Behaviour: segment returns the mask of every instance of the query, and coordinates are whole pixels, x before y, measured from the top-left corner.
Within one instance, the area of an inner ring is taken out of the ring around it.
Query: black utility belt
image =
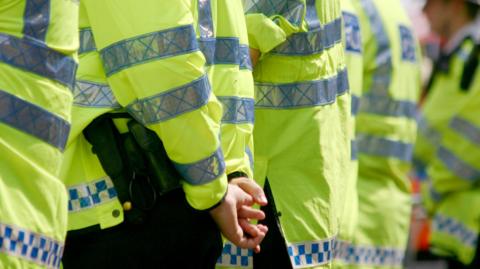
[[[176,189],[180,188],[181,177],[167,155],[162,142],[156,133],[150,130],[134,119],[127,113],[108,113],[97,118],[84,129],[83,133],[87,140],[92,146],[92,150],[97,156],[104,170],[112,180],[123,208],[126,222],[140,224],[145,221],[149,213],[155,206],[159,197]],[[121,134],[114,124],[114,119],[123,119],[127,121],[128,132]]]

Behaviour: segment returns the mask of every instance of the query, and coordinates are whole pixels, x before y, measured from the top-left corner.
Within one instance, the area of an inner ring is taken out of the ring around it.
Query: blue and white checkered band
[[[412,157],[413,149],[413,145],[408,143],[404,143],[400,141],[396,141],[380,137],[371,136],[359,134],[356,139],[359,153],[362,154],[370,155],[389,158],[393,158],[408,162],[410,162]]]
[[[249,249],[243,249],[238,247],[227,241],[224,246],[221,256],[217,259],[217,266],[229,267],[248,268],[253,268],[253,251]]]
[[[0,90],[0,122],[18,130],[33,136],[63,151],[70,131],[70,124],[66,121],[58,116],[32,103],[23,100],[7,92]]]
[[[232,96],[217,96],[218,100],[222,103],[224,113],[222,118],[222,122],[225,123],[239,124],[244,123],[249,123],[254,124],[254,98],[243,98]]]
[[[417,107],[416,103],[411,101],[405,100],[394,100],[391,96],[383,94],[380,95],[375,93],[368,93],[361,97],[361,102],[359,109],[362,113],[379,115],[383,116],[392,117],[404,117],[410,119],[415,120],[417,113]]]
[[[450,127],[472,143],[476,145],[480,146],[480,129],[479,127],[464,119],[457,117],[456,117],[452,119],[450,123]]]
[[[437,151],[437,156],[450,171],[454,175],[462,179],[473,182],[477,182],[480,181],[480,171],[472,165],[464,161],[460,158],[454,153],[444,147],[439,147]]]
[[[80,54],[91,52],[96,50],[96,47],[93,34],[91,30],[91,28],[84,28],[79,30],[79,40],[80,44],[78,52]]]
[[[341,42],[342,38],[342,23],[340,17],[331,22],[321,26],[308,32],[302,32],[293,34],[287,38],[287,40],[273,49],[270,53],[282,55],[310,55],[320,53],[326,49],[330,48]]]
[[[345,11],[341,13],[344,14],[343,15],[346,44],[346,51],[353,53],[362,53],[362,43],[360,27],[359,21],[358,17],[354,14]]]
[[[304,3],[300,0],[271,0],[267,1],[263,0],[247,0],[243,1],[244,5],[245,14],[261,13],[268,17],[279,15],[283,17],[291,23],[295,25],[299,25],[301,24],[304,12]]]
[[[32,39],[20,38],[13,36],[0,33],[0,62],[2,62],[13,67],[56,81],[70,88],[73,87],[77,65],[74,59],[52,49],[47,47],[43,44]]]
[[[53,238],[18,227],[0,222],[0,252],[8,256],[17,257],[29,261],[34,264],[47,268],[59,268],[64,247],[62,243],[55,240]]]
[[[78,106],[90,107],[99,108],[121,108],[115,97],[112,91],[108,85],[87,81],[77,80],[73,91],[74,99],[74,104]]]
[[[346,250],[343,248],[342,259],[345,263],[354,265],[377,266],[383,266],[398,267],[402,266],[403,261],[405,254],[405,250],[397,248],[386,247],[370,246],[349,245]]]
[[[225,169],[225,164],[222,151],[219,147],[211,156],[210,156],[205,159],[192,163],[187,164],[175,163],[174,164],[179,173],[183,176],[183,179],[187,182],[192,185],[201,185],[206,184],[214,180],[224,173]]]
[[[77,185],[68,187],[69,200],[68,204],[68,208],[70,212],[75,212],[92,208],[110,201],[117,199],[117,193],[114,187],[113,183],[109,177],[106,177],[101,179],[91,182],[84,184]]]
[[[185,25],[179,27],[168,29],[162,31],[136,36],[132,38],[120,41],[105,48],[100,51],[104,66],[107,76],[111,76],[116,73],[128,68],[155,60],[190,53],[198,50],[198,45],[196,41],[195,32],[192,25]]]
[[[399,29],[401,42],[402,54],[402,60],[412,62],[416,62],[416,46],[413,34],[412,33],[411,29],[403,25],[399,25]]]
[[[346,70],[340,70],[337,75],[329,78],[315,81],[304,82],[284,84],[262,83],[255,83],[257,93],[255,107],[260,108],[286,109],[316,106],[321,106],[334,103],[336,101],[336,97],[346,93],[348,90],[348,76]]]
[[[432,227],[433,233],[439,233],[446,234],[452,237],[460,242],[466,247],[475,248],[477,244],[478,236],[478,232],[475,231],[459,221],[453,218],[445,216],[440,214],[436,214],[434,218],[432,223]]]
[[[203,106],[208,102],[211,90],[207,76],[203,76],[198,79],[180,87],[146,98],[135,101],[128,105],[127,108],[128,112],[138,121],[145,125],[152,124],[168,120],[170,119],[197,109]]]
[[[334,248],[334,259],[338,261],[346,262],[346,259],[348,255],[348,251],[351,246],[351,242],[346,241],[337,239],[338,240],[335,240],[333,246],[334,244],[333,250]]]
[[[198,40],[200,48],[206,59],[206,65],[225,64],[239,65],[240,69],[247,69],[251,70],[252,66],[249,53],[249,47],[246,45],[240,44],[238,38],[230,37],[216,37],[218,38],[200,39]]]
[[[44,42],[46,37],[47,31],[50,21],[50,0],[25,0],[24,25],[23,32],[26,37],[32,38]]]
[[[389,88],[391,82],[392,68],[392,55],[390,47],[390,41],[384,26],[380,15],[375,5],[372,0],[360,0],[361,4],[369,20],[372,29],[372,33],[375,37],[377,45],[376,58],[377,69],[375,70],[369,92],[379,95],[386,94]]]
[[[292,264],[294,268],[303,268],[310,267],[319,266],[327,264],[333,260],[333,250],[335,238],[323,240],[289,244],[288,247],[288,251]]]

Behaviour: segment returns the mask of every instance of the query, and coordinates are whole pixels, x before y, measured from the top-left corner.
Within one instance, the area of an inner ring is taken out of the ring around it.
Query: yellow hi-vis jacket
[[[77,64],[75,59],[78,46],[77,28],[78,22],[78,2],[61,0],[39,1],[23,0],[19,1],[3,1],[0,5],[0,268],[59,268],[67,226],[67,197],[64,186],[58,177],[63,153],[69,132],[72,97],[70,90],[73,86]]]
[[[363,73],[363,61],[361,31],[360,21],[354,6],[352,0],[341,0],[342,15],[343,21],[343,33],[345,37],[345,55],[348,73],[349,87],[351,95],[351,111],[350,132],[349,136],[351,140],[351,166],[349,169],[348,179],[345,185],[345,195],[344,208],[341,214],[340,230],[335,245],[335,261],[334,268],[342,268],[349,265],[343,261],[348,253],[348,249],[354,236],[358,215],[358,196],[357,189],[358,167],[358,160],[356,148],[355,133],[355,117],[358,112],[360,97],[362,95]]]
[[[364,75],[363,92],[360,102],[359,112],[356,119],[356,138],[358,149],[359,168],[358,187],[359,207],[357,228],[354,234],[353,246],[348,250],[346,259],[353,268],[401,268],[408,237],[411,205],[410,182],[408,178],[413,147],[416,135],[416,109],[420,86],[420,70],[418,46],[409,20],[400,1],[363,0],[355,2],[361,25],[364,60]]]
[[[440,255],[456,259],[465,264],[470,264],[474,257],[480,228],[480,209],[476,205],[480,204],[480,129],[479,113],[480,109],[480,69],[478,65],[471,78],[471,83],[462,89],[462,78],[468,71],[468,63],[472,57],[480,57],[472,52],[474,45],[479,42],[480,32],[477,25],[472,23],[459,32],[457,44],[451,44],[451,52],[447,53],[436,63],[437,69],[423,107],[419,128],[419,137],[415,152],[416,159],[426,167],[428,179],[422,183],[422,194],[429,213],[433,216],[432,221],[430,243],[432,251]]]
[[[339,227],[339,213],[343,205],[343,190],[347,175],[350,159],[350,139],[348,134],[350,111],[350,97],[342,42],[340,5],[338,1],[289,1],[244,1],[250,46],[261,51],[263,55],[254,69],[255,91],[255,127],[254,132],[255,154],[255,178],[262,186],[268,178],[277,209],[282,214],[279,218],[281,228],[286,240],[286,248],[290,256],[291,263],[294,268],[316,268],[329,267],[333,256],[333,242]],[[249,254],[239,250],[235,259],[242,260],[242,268],[253,266],[245,256]]]
[[[79,165],[73,152],[72,157],[71,168],[65,172],[65,179],[70,191],[71,219],[70,229],[77,229],[101,223],[102,228],[114,225],[122,219],[115,210],[120,210],[114,187],[93,155],[85,151],[86,143],[81,132],[86,125],[99,115],[120,106],[124,107],[131,115],[157,133],[162,140],[169,156],[185,180],[183,186],[188,201],[193,208],[201,210],[207,209],[219,202],[225,194],[227,182],[225,171],[225,164],[219,138],[222,110],[221,105],[214,96],[205,70],[205,58],[200,49],[197,32],[199,29],[193,13],[194,6],[191,1],[166,2],[152,1],[143,2],[140,6],[136,1],[125,1],[120,4],[114,1],[81,1],[81,20],[82,52],[79,72],[77,78],[76,101],[90,103],[85,106],[81,104],[76,105],[79,126],[73,128],[71,140],[72,145],[78,144],[79,151],[84,152],[85,166]],[[84,171],[89,167],[96,167],[94,172],[73,173],[77,168]],[[105,107],[94,107],[98,103],[103,103]],[[88,200],[84,205],[80,200]],[[74,178],[67,175],[79,175]],[[162,15],[158,15],[161,9]]]

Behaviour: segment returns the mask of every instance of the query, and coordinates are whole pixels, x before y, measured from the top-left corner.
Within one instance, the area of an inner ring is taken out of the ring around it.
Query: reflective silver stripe
[[[358,150],[357,141],[355,140],[351,140],[351,160],[353,161],[358,160]]]
[[[216,38],[202,39],[198,40],[200,48],[206,59],[206,65],[224,64],[228,64],[239,65],[241,69],[252,69],[248,45],[239,44],[238,38],[232,37],[231,38],[225,37],[221,38]]]
[[[284,84],[262,83],[255,83],[256,95],[256,102],[255,106],[259,108],[276,108],[280,109],[295,108],[318,106],[330,104],[335,102],[337,96],[344,94],[348,91],[348,76],[346,70],[340,70],[337,75],[329,78],[315,81],[303,82]]]
[[[393,100],[391,96],[379,95],[368,94],[361,97],[361,100],[359,110],[360,112],[365,113],[385,116],[396,117],[405,117],[411,119],[415,119],[417,114],[417,107],[416,103],[410,101],[402,100]]]
[[[96,50],[96,47],[94,39],[93,34],[90,28],[84,28],[79,30],[79,40],[80,44],[78,53],[81,54]]]
[[[185,25],[179,27],[168,29],[123,40],[113,44],[105,48],[100,51],[106,73],[108,77],[114,74],[130,67],[154,60],[189,53],[198,50],[198,45],[196,41],[195,32],[192,25]]]
[[[433,145],[437,146],[440,145],[441,141],[441,134],[434,129],[428,122],[426,118],[423,114],[419,114],[417,117],[417,124],[419,132],[420,133],[421,133],[424,138],[427,138],[426,141],[430,141]]]
[[[464,119],[457,117],[456,117],[451,120],[450,125],[451,128],[463,136],[471,142],[479,146],[480,146],[480,128],[479,128],[468,121]]]
[[[413,150],[413,145],[408,143],[404,143],[399,141],[395,141],[384,138],[372,136],[365,135],[359,134],[356,139],[359,153],[362,154],[372,155],[390,158],[395,158],[407,162],[411,161]]]
[[[68,87],[73,87],[77,65],[73,58],[67,56],[48,47],[43,44],[27,38],[20,38],[0,33],[0,61],[11,66],[33,73],[58,82]]]
[[[91,182],[84,184],[72,186],[68,187],[69,200],[68,205],[69,212],[75,212],[83,210],[92,208],[110,201],[117,199],[117,193],[114,187],[113,183],[109,177],[106,177],[101,179]]]
[[[461,222],[453,218],[442,215],[437,213],[434,218],[432,223],[432,227],[433,233],[440,233],[447,234],[455,238],[467,247],[474,248],[476,247],[478,238],[478,232],[471,229]]]
[[[288,244],[288,251],[292,264],[294,268],[301,268],[324,265],[327,264],[333,260],[334,242],[337,239],[333,238],[322,240]]]
[[[295,25],[299,25],[302,23],[302,19],[304,10],[304,3],[300,0],[271,0],[267,1],[263,0],[243,0],[246,15],[247,14],[262,13],[268,17],[279,15],[283,17],[291,23]]]
[[[250,249],[242,249],[227,241],[224,246],[222,252],[221,256],[217,259],[217,266],[231,267],[248,268],[253,268],[253,251]]]
[[[192,185],[201,185],[206,184],[214,180],[224,173],[225,169],[225,164],[222,151],[219,147],[211,156],[199,161],[194,163],[187,164],[173,163],[185,181]]]
[[[317,12],[316,7],[316,0],[307,0],[306,3],[307,4],[306,9],[306,20],[309,30],[318,29],[320,28],[320,21],[319,21]]]
[[[356,116],[358,113],[360,105],[360,98],[357,96],[353,94],[351,94],[351,114],[354,116]]]
[[[47,32],[50,21],[50,0],[25,0],[25,10],[23,19],[24,23],[23,33],[28,37],[44,42],[46,37]]]
[[[476,181],[480,180],[480,170],[463,161],[457,156],[454,153],[443,147],[439,147],[437,153],[438,158],[442,161],[447,168],[455,175],[460,178],[471,181]]]
[[[214,35],[214,31],[212,18],[212,14],[210,0],[198,0],[198,13],[199,11],[198,18],[199,16],[198,21],[200,36],[200,38],[212,38]]]
[[[210,85],[207,77],[204,76],[190,83],[157,95],[135,101],[127,106],[127,109],[134,118],[145,125],[165,121],[191,111],[198,109],[207,103],[211,92]]]
[[[224,111],[222,119],[222,123],[231,123],[236,124],[245,123],[249,123],[254,124],[254,98],[243,98],[232,96],[217,96],[218,100],[222,103],[224,109],[222,110]]]
[[[315,54],[324,51],[324,50],[332,47],[341,42],[342,38],[342,26],[341,17],[331,22],[313,30],[308,32],[295,33],[288,37],[286,41],[273,49],[270,53],[282,55],[298,55],[302,56]]]
[[[356,265],[379,266],[390,266],[395,267],[402,266],[406,250],[392,247],[350,245],[349,245],[343,254],[342,260],[349,264]]]
[[[254,168],[254,157],[252,152],[250,148],[250,147],[247,146],[245,150],[245,152],[247,155],[249,159],[251,171],[252,170],[253,172]]]
[[[381,16],[372,0],[360,0],[361,4],[369,19],[372,30],[372,34],[374,35],[377,44],[376,59],[375,59],[377,67],[372,80],[369,93],[375,95],[387,95],[389,87],[391,83],[392,63],[392,57],[390,47],[390,43],[387,32],[384,27]]]
[[[77,80],[73,91],[74,99],[74,104],[78,106],[92,107],[101,108],[119,108],[120,106],[115,97],[111,89],[107,84],[103,84],[87,81]]]
[[[58,116],[36,105],[23,100],[7,92],[0,90],[0,122],[9,126],[31,135],[63,151],[70,131],[70,124],[66,121]]]
[[[11,225],[10,224],[0,223],[0,252],[8,256],[17,257],[47,268],[59,268],[64,248],[63,243],[45,235],[33,232],[26,229]]]

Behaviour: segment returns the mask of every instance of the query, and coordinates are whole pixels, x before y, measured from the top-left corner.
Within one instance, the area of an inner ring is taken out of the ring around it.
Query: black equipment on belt
[[[84,129],[83,133],[87,140],[92,146],[92,150],[97,156],[103,168],[114,184],[119,199],[124,209],[125,220],[130,223],[137,224],[143,223],[148,216],[148,212],[154,207],[158,197],[180,187],[180,181],[181,177],[174,167],[167,155],[162,142],[156,133],[148,129],[125,113],[110,113],[98,117]],[[127,119],[128,132],[120,134],[113,121],[117,118]]]

